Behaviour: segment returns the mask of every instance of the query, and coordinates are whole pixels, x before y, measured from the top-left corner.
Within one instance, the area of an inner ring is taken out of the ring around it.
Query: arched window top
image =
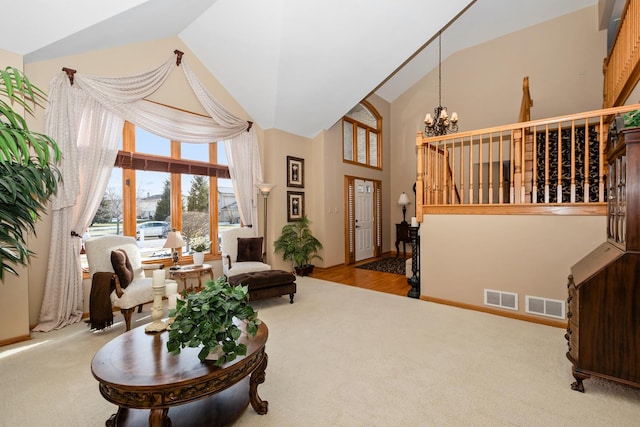
[[[378,127],[378,121],[377,112],[374,114],[369,107],[362,103],[359,103],[348,112],[346,116],[369,126],[375,129],[379,128]]]
[[[373,168],[382,169],[382,128],[382,119],[374,107],[365,101],[362,101],[350,110],[343,118],[343,161]]]

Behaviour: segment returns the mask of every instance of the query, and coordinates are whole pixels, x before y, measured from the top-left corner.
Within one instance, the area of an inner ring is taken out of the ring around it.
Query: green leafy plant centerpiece
[[[242,334],[242,330],[239,326],[240,322],[245,322],[244,329],[248,336],[256,336],[259,326],[262,322],[257,318],[257,313],[248,303],[248,288],[244,286],[231,286],[224,275],[212,280],[208,280],[201,292],[187,294],[185,298],[177,300],[176,309],[170,311],[169,316],[175,319],[170,326],[167,347],[168,351],[173,354],[179,354],[182,348],[203,346],[197,357],[203,362],[211,352],[219,354],[214,365],[219,366],[247,353],[246,345],[238,341]]]
[[[42,212],[46,211],[46,204],[55,193],[62,176],[56,165],[60,161],[61,153],[57,144],[51,137],[30,130],[24,117],[11,106],[17,105],[29,114],[33,114],[33,107],[43,105],[47,98],[44,92],[32,84],[22,72],[12,66],[0,71],[0,281],[2,281],[5,271],[18,275],[13,265],[28,265],[32,252],[28,249],[26,241],[28,232],[35,233],[35,226]]]
[[[311,232],[309,219],[305,215],[298,221],[287,224],[282,228],[280,237],[274,243],[274,249],[276,253],[280,253],[284,261],[292,261],[297,274],[302,276],[308,274],[314,267],[309,263],[314,259],[323,259],[317,253],[322,247],[321,243]]]

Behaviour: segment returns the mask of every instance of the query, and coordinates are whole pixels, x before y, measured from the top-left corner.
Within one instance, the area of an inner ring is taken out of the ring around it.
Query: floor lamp
[[[264,199],[264,234],[263,257],[263,262],[267,263],[266,262],[266,248],[268,240],[267,239],[268,217],[268,208],[267,210],[268,202],[268,197],[271,191],[275,186],[274,184],[262,183],[257,185],[257,187]]]

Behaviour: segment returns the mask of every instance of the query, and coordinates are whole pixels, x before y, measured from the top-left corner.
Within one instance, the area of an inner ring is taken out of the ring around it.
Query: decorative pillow
[[[237,262],[241,262],[254,261],[263,262],[262,251],[263,237],[255,237],[253,238],[237,238],[238,242],[238,247]]]
[[[121,288],[126,288],[132,281],[134,277],[134,272],[126,252],[122,249],[118,249],[111,252],[111,260],[112,266],[119,280]]]

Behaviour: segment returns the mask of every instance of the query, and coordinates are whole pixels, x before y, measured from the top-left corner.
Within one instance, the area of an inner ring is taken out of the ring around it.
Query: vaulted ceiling
[[[263,129],[277,128],[295,134],[310,137],[329,127],[368,94],[374,93],[391,102],[436,66],[438,58],[436,37],[439,30],[446,27],[442,37],[442,60],[452,53],[537,23],[596,4],[599,0],[446,0],[118,0],[94,2],[82,0],[23,0],[2,5],[4,21],[0,28],[0,48],[23,55],[25,64],[43,60],[171,36],[178,36]]]

